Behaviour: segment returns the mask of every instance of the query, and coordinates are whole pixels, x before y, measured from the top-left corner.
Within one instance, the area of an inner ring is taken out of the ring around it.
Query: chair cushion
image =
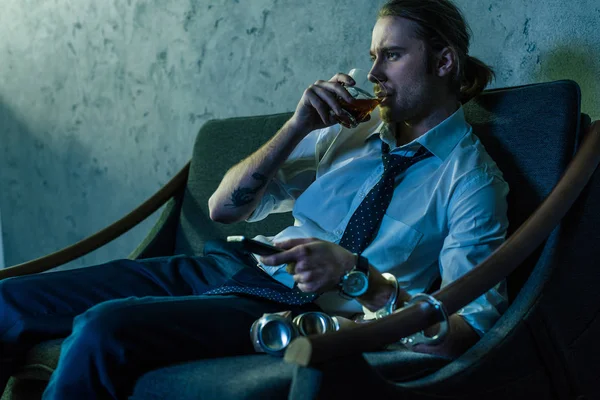
[[[256,355],[203,360],[162,368],[145,374],[136,384],[135,395],[142,399],[163,399],[177,387],[178,399],[207,397],[223,399],[228,398],[237,399],[258,394],[267,387],[274,398],[285,398],[290,386],[293,369],[292,365],[284,363],[281,358],[258,354]],[[399,382],[418,378],[434,371],[447,364],[449,359],[401,350],[365,353],[366,360],[375,367],[380,374],[393,381]],[[34,347],[28,354],[25,364],[15,376],[13,391],[18,386],[21,392],[28,390],[27,380],[48,381],[58,361],[62,339],[44,342]],[[37,393],[40,389],[37,385],[29,387]]]
[[[27,354],[24,364],[14,376],[23,379],[43,380],[47,381],[57,365],[60,353],[61,345],[64,339],[57,339],[40,343],[32,348]]]
[[[34,379],[11,377],[8,382],[4,393],[0,395],[0,400],[34,400],[41,399],[44,391],[47,385],[47,381]]]
[[[204,360],[167,367],[152,371],[141,377],[136,384],[133,395],[129,400],[146,400],[172,398],[175,389],[177,400],[216,399],[251,399],[264,398],[268,392],[268,398],[277,399],[287,399],[295,367],[279,358],[261,354],[254,355]],[[444,358],[402,350],[364,354],[367,361],[376,368],[377,372],[386,378],[395,381],[413,379],[427,374],[447,364],[449,360]]]
[[[19,400],[40,399],[50,377],[57,365],[60,353],[61,345],[64,339],[57,339],[40,343],[32,348],[27,354],[24,363],[20,368],[9,380],[3,394],[1,393],[0,400]]]

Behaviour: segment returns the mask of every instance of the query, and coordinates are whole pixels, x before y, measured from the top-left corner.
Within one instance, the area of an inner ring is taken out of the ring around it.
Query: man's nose
[[[369,81],[376,84],[377,83],[381,83],[386,81],[385,74],[382,73],[379,69],[377,64],[374,64],[369,72],[367,77]]]

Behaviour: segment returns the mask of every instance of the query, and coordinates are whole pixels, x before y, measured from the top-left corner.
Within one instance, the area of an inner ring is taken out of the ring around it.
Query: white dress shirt
[[[467,272],[487,257],[504,241],[508,224],[506,196],[509,188],[500,171],[466,121],[461,106],[454,114],[420,137],[402,146],[396,146],[395,138],[380,119],[377,110],[372,115],[372,119],[354,129],[346,129],[338,125],[312,132],[301,141],[269,185],[264,196],[248,221],[261,220],[271,213],[292,211],[295,223],[272,237],[259,236],[255,239],[267,242],[276,242],[292,238],[315,237],[338,244],[351,217],[365,196],[381,177],[383,170],[381,151],[382,139],[390,146],[391,154],[412,155],[422,145],[434,155],[413,165],[397,176],[393,197],[374,240],[362,253],[378,271],[392,273],[400,281],[400,286],[412,295],[426,291],[437,277],[441,275],[443,287]],[[507,306],[506,284],[502,283],[458,312],[480,335],[487,332]],[[323,294],[316,302],[325,312],[346,315],[364,311],[356,300],[345,300],[334,291]],[[291,287],[294,279],[280,266],[268,267],[264,269],[279,281]]]

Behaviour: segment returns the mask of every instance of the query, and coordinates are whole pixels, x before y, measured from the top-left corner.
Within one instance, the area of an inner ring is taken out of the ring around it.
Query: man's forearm
[[[270,140],[254,153],[230,169],[225,175],[218,188],[209,199],[210,218],[218,222],[229,223],[245,220],[254,210],[262,197],[269,182],[300,141],[307,133],[290,119]]]
[[[465,320],[458,314],[450,315],[449,322],[449,331],[444,341],[439,344],[434,346],[421,344],[413,346],[415,351],[423,353],[433,354],[455,358],[461,354],[474,344],[476,343],[479,338],[477,334]],[[357,299],[360,303],[371,311],[375,311],[385,306],[390,299],[394,288],[393,284],[389,283],[377,269],[371,266],[369,276],[369,289],[365,294]],[[400,289],[396,303],[399,308],[412,297],[406,292]],[[426,336],[433,337],[439,330],[439,324],[436,324],[425,330]]]

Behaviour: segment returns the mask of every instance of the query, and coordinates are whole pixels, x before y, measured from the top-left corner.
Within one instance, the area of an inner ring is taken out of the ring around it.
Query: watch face
[[[343,282],[342,289],[344,293],[348,295],[353,297],[357,297],[363,294],[367,291],[368,285],[368,279],[367,275],[362,272],[358,271],[353,271],[346,276]]]

